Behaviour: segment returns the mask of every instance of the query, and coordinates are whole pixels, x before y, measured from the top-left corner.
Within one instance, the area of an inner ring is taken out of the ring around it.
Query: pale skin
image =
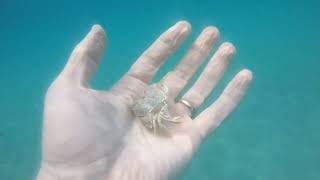
[[[227,115],[231,113],[238,104],[245,93],[252,79],[252,73],[245,69],[241,71],[231,80],[218,99],[195,117],[191,116],[190,110],[183,104],[178,102],[177,96],[187,84],[199,67],[209,55],[212,48],[219,38],[219,30],[213,26],[205,28],[178,65],[172,71],[163,82],[169,89],[169,109],[171,113],[182,118],[180,123],[165,136],[157,135],[146,129],[132,112],[131,108],[137,97],[148,85],[164,61],[176,50],[191,31],[191,26],[186,21],[180,21],[163,33],[138,59],[127,72],[111,89],[104,91],[93,90],[89,86],[89,81],[99,64],[105,47],[106,35],[101,26],[95,25],[84,39],[76,46],[63,70],[49,88],[45,100],[43,131],[43,154],[41,166],[37,179],[42,180],[74,179],[81,180],[127,180],[131,179],[142,180],[161,180],[174,178],[186,166],[204,139],[218,127]],[[195,107],[199,107],[216,86],[227,68],[230,60],[235,51],[235,47],[229,42],[222,44],[210,59],[207,65],[197,80],[182,97]]]

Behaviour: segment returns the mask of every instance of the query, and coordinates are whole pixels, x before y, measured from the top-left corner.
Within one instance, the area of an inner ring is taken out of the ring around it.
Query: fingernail
[[[244,69],[239,72],[239,76],[240,76],[247,82],[251,82],[253,78],[252,72],[251,71],[247,69]]]
[[[206,28],[205,28],[197,39],[195,43],[196,46],[201,49],[206,51],[210,51],[210,50],[215,42],[216,42],[219,36],[219,31],[216,27],[210,26]]]
[[[219,49],[219,50],[222,54],[223,55],[227,56],[231,56],[235,54],[236,50],[233,44],[229,42],[224,42],[226,43],[223,43]]]
[[[189,23],[185,21],[180,21],[173,26],[161,36],[161,40],[169,44],[173,47],[177,47],[181,42],[182,40],[186,38],[186,36],[190,33],[191,29],[191,27]]]

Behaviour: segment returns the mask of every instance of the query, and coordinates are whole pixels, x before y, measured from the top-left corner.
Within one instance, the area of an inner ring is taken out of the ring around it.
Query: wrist
[[[41,163],[41,166],[37,176],[37,180],[58,180],[62,179],[75,180],[93,180],[91,179],[100,180],[106,180],[106,174],[108,173],[106,170],[106,163],[105,159],[101,159],[87,165],[73,165],[63,164],[59,163],[59,164],[54,163],[46,162],[45,161]]]

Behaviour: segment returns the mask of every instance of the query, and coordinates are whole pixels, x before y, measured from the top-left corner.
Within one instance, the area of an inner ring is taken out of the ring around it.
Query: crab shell
[[[138,100],[133,106],[132,109],[134,113],[141,121],[144,126],[148,129],[154,132],[165,130],[169,129],[173,124],[180,122],[178,117],[172,118],[168,108],[168,88],[160,83],[154,84],[149,86]]]

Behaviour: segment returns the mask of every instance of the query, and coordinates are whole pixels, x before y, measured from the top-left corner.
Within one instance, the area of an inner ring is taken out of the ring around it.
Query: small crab
[[[172,117],[169,111],[168,106],[168,88],[161,83],[149,85],[142,95],[133,106],[132,109],[135,115],[140,118],[141,121],[144,126],[155,133],[159,130],[166,130],[170,128],[170,124],[175,123],[173,124],[180,123],[180,117]]]

